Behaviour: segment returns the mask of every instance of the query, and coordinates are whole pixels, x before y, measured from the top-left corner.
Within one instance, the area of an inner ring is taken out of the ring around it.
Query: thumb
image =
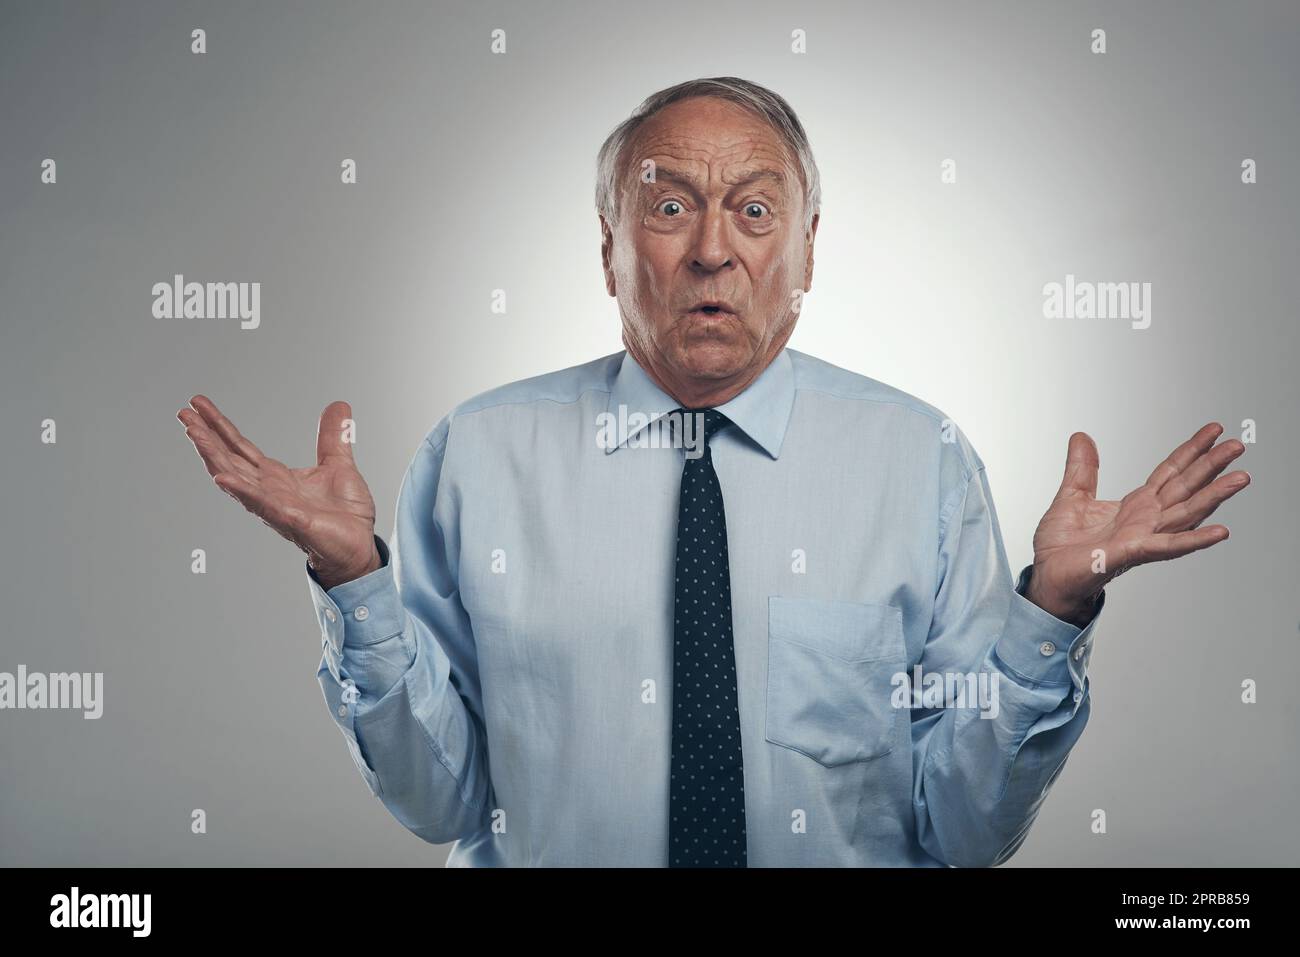
[[[354,462],[352,447],[355,435],[355,426],[350,405],[344,401],[336,401],[329,404],[322,412],[318,426],[317,443],[317,457],[318,465],[324,465],[331,459],[343,458],[350,463]]]
[[[1086,432],[1076,432],[1069,437],[1066,466],[1058,495],[1070,492],[1082,492],[1094,498],[1096,497],[1099,467],[1099,455],[1095,443]]]

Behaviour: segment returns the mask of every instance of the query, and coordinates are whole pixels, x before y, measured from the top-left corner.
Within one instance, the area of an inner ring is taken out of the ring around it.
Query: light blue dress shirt
[[[684,456],[660,415],[679,407],[622,351],[576,367],[503,386],[462,404],[435,426],[415,452],[400,490],[391,549],[375,535],[384,568],[325,591],[306,569],[325,648],[317,676],[332,716],[366,785],[403,826],[432,844],[454,842],[447,866],[666,866],[668,857],[675,527]],[[749,866],[824,865],[988,866],[1003,862],[1020,846],[1089,716],[1088,665],[1096,616],[1081,630],[1023,598],[1032,565],[1013,584],[984,464],[960,429],[934,407],[885,384],[787,348],[746,390],[719,409],[735,423],[710,441],[727,511]]]

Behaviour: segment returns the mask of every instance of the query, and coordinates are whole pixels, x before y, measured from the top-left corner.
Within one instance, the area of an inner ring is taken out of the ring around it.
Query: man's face
[[[773,127],[733,103],[711,96],[675,102],[643,123],[623,155],[619,224],[602,223],[605,272],[608,292],[618,298],[627,349],[669,393],[695,407],[729,398],[752,381],[785,346],[797,318],[797,292],[810,290],[816,218],[805,234],[803,188],[797,161]],[[644,161],[653,161],[654,182],[643,182]]]

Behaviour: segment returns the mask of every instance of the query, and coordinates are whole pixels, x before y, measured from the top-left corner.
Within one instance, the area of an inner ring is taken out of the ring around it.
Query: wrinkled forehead
[[[802,173],[796,158],[778,130],[762,117],[736,104],[713,97],[699,97],[674,103],[648,118],[635,132],[628,142],[622,164],[624,185],[634,186],[643,181],[640,175],[650,160],[658,167],[669,169],[702,187],[714,180],[729,185],[757,177],[765,179],[770,186],[794,194],[802,188]]]

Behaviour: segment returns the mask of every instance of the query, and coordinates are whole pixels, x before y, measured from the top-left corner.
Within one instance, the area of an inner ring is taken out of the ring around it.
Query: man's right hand
[[[327,406],[319,419],[316,466],[293,469],[265,455],[228,420],[207,397],[198,394],[177,415],[215,484],[282,536],[302,549],[321,584],[327,589],[362,576],[382,567],[374,541],[375,505],[367,485],[355,465],[350,442],[344,440],[343,425],[353,415],[347,402],[337,401]]]

